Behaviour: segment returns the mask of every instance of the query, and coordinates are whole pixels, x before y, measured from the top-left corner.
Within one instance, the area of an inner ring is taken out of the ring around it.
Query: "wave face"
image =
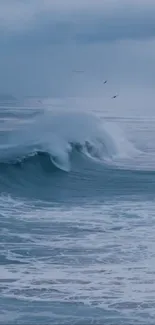
[[[9,140],[9,145],[1,145],[0,156],[0,161],[6,163],[13,163],[25,161],[30,157],[37,155],[40,156],[41,153],[48,154],[52,163],[61,170],[68,172],[71,170],[71,156],[74,150],[90,158],[95,159],[101,162],[112,162],[113,158],[121,156],[125,157],[132,154],[136,151],[132,145],[120,134],[118,129],[114,128],[114,124],[110,130],[110,124],[104,123],[99,119],[92,115],[68,112],[70,113],[58,113],[49,114],[45,113],[40,117],[30,126],[21,129],[12,134]]]
[[[114,124],[107,123],[91,114],[70,111],[66,112],[59,111],[51,113],[47,112],[42,113],[35,118],[32,123],[27,124],[24,126],[19,124],[17,129],[13,130],[7,137],[7,143],[1,144],[0,151],[0,162],[1,170],[0,174],[1,180],[1,191],[16,190],[17,194],[51,197],[56,201],[62,197],[66,197],[68,192],[68,197],[88,195],[92,196],[102,194],[104,190],[107,194],[111,191],[119,194],[127,187],[132,193],[132,181],[133,171],[128,170],[127,162],[140,153],[124,136],[119,128]],[[137,183],[133,190],[139,189],[139,182],[137,178]],[[139,177],[141,183],[141,175]],[[118,191],[118,184],[120,185]]]

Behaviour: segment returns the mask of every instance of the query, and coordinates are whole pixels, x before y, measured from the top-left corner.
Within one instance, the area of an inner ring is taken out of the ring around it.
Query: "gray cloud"
[[[102,78],[108,78],[111,87],[118,90],[122,87],[133,85],[140,87],[142,85],[151,86],[155,85],[155,69],[154,60],[155,42],[154,38],[155,34],[155,5],[154,1],[122,0],[80,0],[76,2],[67,0],[58,0],[54,2],[50,0],[28,0],[0,0],[0,45],[1,49],[0,54],[0,79],[1,87],[0,91],[8,91],[16,94],[27,95],[51,95],[58,96],[63,95],[77,95],[78,93],[86,93],[90,94],[102,92]],[[75,69],[85,69],[84,76],[76,76],[71,71]]]
[[[121,40],[124,39],[147,39],[155,37],[155,3],[152,1],[127,1],[108,0],[110,2],[98,0],[96,2],[96,8],[94,5],[94,1],[90,1],[88,8],[86,9],[87,1],[65,1],[59,0],[54,4],[50,1],[31,0],[28,4],[26,1],[12,0],[12,2],[10,1],[8,6],[6,6],[6,2],[2,1],[0,5],[0,42],[5,43],[7,37],[7,42],[29,46],[28,45],[30,42],[30,46],[40,44],[47,44],[69,42],[75,41],[85,43]]]

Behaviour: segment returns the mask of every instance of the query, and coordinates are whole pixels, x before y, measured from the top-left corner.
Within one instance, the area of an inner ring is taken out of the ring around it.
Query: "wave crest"
[[[78,152],[85,155],[90,158],[106,163],[111,161],[117,156],[125,156],[133,154],[135,152],[135,148],[127,141],[123,135],[118,132],[118,128],[112,126],[108,123],[106,123],[95,116],[77,112],[62,112],[49,113],[45,113],[37,119],[34,122],[29,128],[20,129],[13,134],[9,140],[9,145],[0,149],[0,162],[19,162],[24,160],[31,156],[42,154],[49,156],[51,162],[58,168],[64,171],[69,172],[71,168],[72,153],[76,150]]]

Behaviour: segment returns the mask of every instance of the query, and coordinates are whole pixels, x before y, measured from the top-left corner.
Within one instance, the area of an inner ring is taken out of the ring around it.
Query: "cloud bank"
[[[83,88],[90,78],[94,79],[94,83],[103,76],[111,78],[113,82],[140,84],[145,82],[149,85],[154,85],[155,77],[154,57],[155,47],[155,0],[94,0],[54,0],[0,0],[0,64],[1,74],[0,78],[1,84],[1,89],[23,94],[59,95],[64,94],[73,88],[73,84],[76,89],[81,86]],[[81,79],[71,76],[71,70],[81,68],[85,70],[88,76],[87,81],[85,76]]]
[[[42,43],[58,43],[75,41],[84,43],[110,41],[126,39],[145,39],[155,37],[155,1],[111,0],[107,1],[103,0],[89,0],[80,1],[58,0],[54,2],[50,0],[33,0],[29,1],[13,0],[1,0],[0,5],[0,41],[4,41],[6,37],[17,43],[19,42]]]

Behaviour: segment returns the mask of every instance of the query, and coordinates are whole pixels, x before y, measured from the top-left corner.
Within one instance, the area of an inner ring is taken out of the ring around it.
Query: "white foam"
[[[80,150],[86,155],[92,158],[97,159],[102,162],[106,162],[110,161],[114,163],[114,159],[131,156],[137,152],[133,145],[127,140],[119,128],[113,123],[108,123],[95,116],[95,115],[72,111],[62,111],[47,112],[46,110],[42,116],[35,120],[33,124],[29,125],[29,129],[22,127],[22,137],[19,132],[13,136],[12,137],[12,143],[9,152],[5,149],[5,156],[10,154],[11,156],[21,156],[34,153],[38,150],[48,152],[51,156],[51,160],[60,168],[66,171],[69,171],[71,167],[70,155],[73,147],[76,145],[80,146]],[[4,149],[0,154],[4,156]]]
[[[59,207],[52,209],[46,205],[46,209],[37,207],[37,202],[20,202],[4,195],[0,200],[0,208],[8,222],[8,233],[4,252],[10,261],[10,265],[5,265],[0,267],[2,278],[5,282],[5,286],[2,291],[3,297],[12,297],[20,300],[49,302],[57,303],[70,302],[83,305],[87,305],[93,308],[94,305],[110,313],[114,310],[119,311],[122,316],[125,312],[130,317],[134,314],[143,317],[144,309],[150,319],[151,315],[155,318],[154,299],[155,264],[154,259],[154,201],[138,201],[121,199],[106,201],[101,205],[93,203],[84,207],[68,208]],[[18,241],[10,244],[10,238],[13,234],[19,238],[28,240],[19,245]],[[27,249],[27,255],[23,255],[25,264],[11,264],[11,260],[23,261],[22,253]],[[37,259],[33,252],[38,251]],[[17,226],[12,230],[12,223]],[[21,224],[22,228],[21,234],[19,231]],[[74,231],[76,229],[76,237]]]

